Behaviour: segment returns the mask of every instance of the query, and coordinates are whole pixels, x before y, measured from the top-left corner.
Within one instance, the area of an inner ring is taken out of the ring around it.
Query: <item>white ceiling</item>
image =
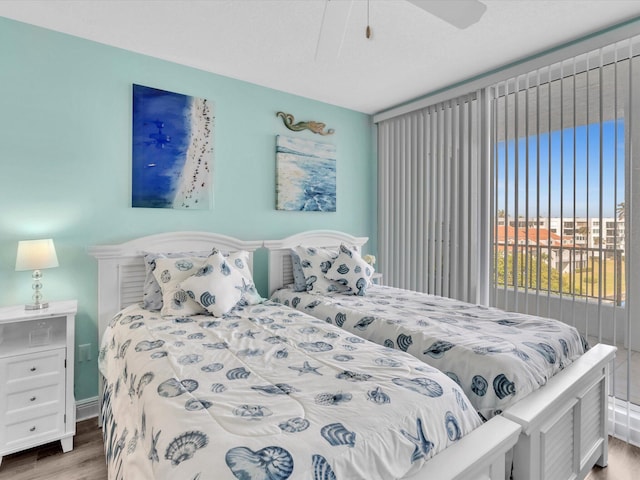
[[[370,0],[369,15],[373,36],[366,40],[367,0],[330,0],[350,3],[344,10],[349,14],[339,55],[316,58],[316,48],[321,29],[325,0],[212,0],[208,1],[74,0],[0,0],[0,15],[9,18],[291,93],[367,113],[375,113],[463,80],[640,15],[640,0],[483,0],[488,9],[480,21],[462,31],[404,0]]]

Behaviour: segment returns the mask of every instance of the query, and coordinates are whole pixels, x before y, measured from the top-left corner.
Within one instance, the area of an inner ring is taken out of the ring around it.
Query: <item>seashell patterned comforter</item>
[[[588,345],[575,328],[556,320],[500,310],[412,291],[374,285],[370,287],[365,297],[335,293],[319,295],[284,288],[271,295],[273,301],[295,308],[378,344],[407,352],[445,373],[461,386],[479,414],[487,420],[543,385],[554,375],[584,353]]]
[[[209,316],[166,317],[130,305],[113,318],[103,337],[98,365],[104,377],[102,420],[109,479],[173,479],[190,480],[381,479],[400,478],[417,472],[428,459],[483,423],[462,391],[448,376],[404,353],[371,343],[334,326],[271,301],[263,304],[237,309],[221,319]]]

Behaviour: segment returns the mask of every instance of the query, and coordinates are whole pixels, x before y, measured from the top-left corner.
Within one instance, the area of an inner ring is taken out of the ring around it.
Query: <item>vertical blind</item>
[[[592,52],[499,82],[491,88],[493,95],[492,171],[494,179],[493,202],[493,274],[491,303],[504,309],[556,318],[577,327],[590,343],[616,344],[619,350],[610,392],[617,406],[616,429],[630,436],[631,410],[640,403],[640,372],[632,360],[632,350],[640,350],[640,339],[631,333],[638,330],[638,306],[633,294],[638,285],[638,240],[633,212],[637,202],[637,161],[633,146],[640,136],[636,99],[640,94],[640,62],[636,38],[605,47]]]
[[[555,318],[575,326],[592,343],[616,344],[619,350],[610,385],[615,434],[640,445],[640,369],[631,351],[640,351],[640,220],[640,163],[640,129],[640,36],[504,80],[461,97],[378,121],[378,261],[386,283],[393,286]]]
[[[478,187],[479,178],[488,178],[488,169],[483,169],[480,133],[484,109],[480,93],[472,94],[435,105],[392,119],[381,122],[378,126],[378,167],[379,189],[378,201],[379,249],[380,264],[386,282],[397,287],[476,302],[481,294],[478,279],[481,263],[478,241],[481,237],[479,220],[480,216],[481,194]]]

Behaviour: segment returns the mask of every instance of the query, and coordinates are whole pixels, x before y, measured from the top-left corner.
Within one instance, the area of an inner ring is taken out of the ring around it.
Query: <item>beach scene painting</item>
[[[277,185],[277,210],[294,211],[313,211],[336,212],[336,146],[330,144],[278,135],[276,139]]]
[[[182,209],[210,209],[213,202],[212,168],[213,156],[213,106],[208,100],[140,85],[133,84],[132,149],[132,207]]]

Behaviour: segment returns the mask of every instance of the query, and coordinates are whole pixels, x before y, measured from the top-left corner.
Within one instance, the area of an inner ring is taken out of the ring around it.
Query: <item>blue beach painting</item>
[[[208,100],[134,84],[133,90],[132,153],[132,207],[183,209],[207,209],[211,207],[213,194],[212,179],[213,143],[212,139],[213,119],[212,105]]]
[[[296,211],[313,211],[336,212],[336,149],[334,145],[278,135],[276,139],[277,181],[277,210]]]

